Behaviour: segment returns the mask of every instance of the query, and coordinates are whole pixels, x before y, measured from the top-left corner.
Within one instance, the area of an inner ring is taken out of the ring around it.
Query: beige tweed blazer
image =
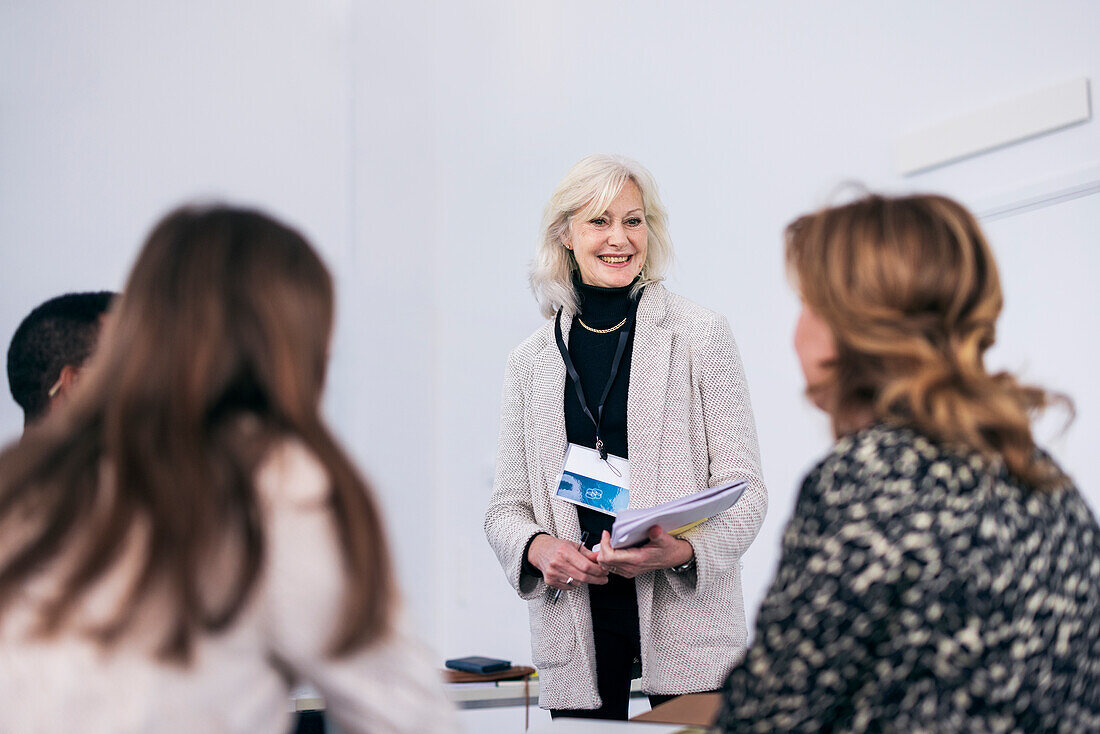
[[[648,507],[736,478],[748,479],[748,489],[734,507],[682,536],[695,548],[696,571],[678,575],[668,570],[645,573],[636,578],[643,668],[642,689],[648,693],[676,694],[719,689],[730,667],[744,656],[747,635],[739,559],[757,534],[766,513],[767,495],[761,476],[758,444],[742,362],[726,319],[654,284],[645,289],[639,303],[629,379],[627,428],[631,469],[630,506]],[[528,602],[533,662],[540,674],[540,707],[558,709],[589,709],[601,706],[596,683],[593,635],[587,587],[562,594],[557,604],[550,603],[552,591],[540,578],[522,572],[522,555],[529,539],[538,532],[577,541],[581,531],[575,506],[551,498],[567,446],[564,412],[565,371],[550,321],[510,353],[504,385],[495,484],[485,519],[485,532],[513,588]],[[561,318],[567,341],[574,314],[566,309]]]

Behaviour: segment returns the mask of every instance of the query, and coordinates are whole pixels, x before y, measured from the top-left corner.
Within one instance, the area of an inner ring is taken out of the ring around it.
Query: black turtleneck
[[[620,288],[605,288],[586,285],[578,280],[574,282],[578,298],[578,312],[569,330],[568,351],[581,378],[585,398],[593,414],[608,380],[620,333],[618,329],[606,334],[595,333],[583,327],[578,319],[593,329],[609,329],[637,310],[637,300],[630,298],[631,285]],[[607,585],[590,585],[590,594],[594,624],[622,630],[637,629],[637,604],[634,580],[612,574]],[[633,336],[632,332],[604,409],[600,432],[606,448],[612,454],[628,459],[627,422],[627,405]],[[567,376],[564,394],[564,412],[568,442],[595,449],[595,427],[583,411],[571,381]],[[581,528],[589,533],[589,547],[600,541],[602,531],[611,529],[614,517],[578,506],[578,516]],[[610,615],[600,615],[600,610],[615,611]]]
[[[580,376],[586,400],[593,414],[609,377],[611,368],[622,327],[604,335],[585,329],[580,322],[594,329],[604,330],[615,326],[637,309],[637,302],[629,297],[631,286],[613,289],[585,285],[577,282],[578,310],[569,332],[569,354]],[[626,412],[633,337],[632,332],[605,406],[601,426],[601,435],[609,453],[628,459],[627,426]],[[595,426],[582,409],[571,381],[567,376],[564,409],[568,441],[595,449]]]

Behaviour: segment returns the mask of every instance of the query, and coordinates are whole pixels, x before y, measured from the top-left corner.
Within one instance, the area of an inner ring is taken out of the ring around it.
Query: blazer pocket
[[[651,627],[654,644],[664,650],[670,650],[678,647],[735,649],[745,647],[746,631],[742,597],[739,586],[734,579],[727,576],[718,580],[710,592],[704,595],[685,598],[674,596],[668,587],[659,590],[661,601],[655,598]],[[667,582],[661,579],[662,587]]]
[[[569,610],[569,601],[562,596],[556,605],[549,602],[552,591],[529,601],[528,606],[531,636],[532,662],[535,667],[542,670],[562,667],[572,660],[576,644],[576,632]]]

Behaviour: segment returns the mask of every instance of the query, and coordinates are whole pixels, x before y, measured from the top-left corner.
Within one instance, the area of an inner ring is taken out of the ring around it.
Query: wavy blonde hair
[[[648,170],[635,161],[621,156],[605,154],[592,154],[583,158],[570,168],[553,193],[544,210],[536,254],[530,273],[530,283],[543,315],[551,319],[560,307],[577,308],[577,296],[573,282],[573,273],[578,269],[573,252],[565,247],[564,240],[575,217],[590,218],[605,211],[628,181],[633,181],[642,195],[648,241],[646,258],[639,278],[632,291],[634,297],[644,286],[663,280],[671,263],[673,252],[667,225],[667,213],[659,197],[655,180]]]
[[[825,320],[833,332],[838,352],[825,385],[810,387],[824,395],[837,436],[854,431],[869,414],[877,421],[909,425],[938,440],[972,449],[992,459],[1002,459],[1011,472],[1033,487],[1048,489],[1061,482],[1062,474],[1037,451],[1029,425],[1034,414],[1056,400],[1073,409],[1067,398],[1019,383],[1009,372],[988,373],[983,356],[995,340],[995,324],[1004,302],[993,254],[974,216],[957,202],[938,195],[885,196],[870,194],[854,201],[797,218],[785,229],[787,268],[805,303]]]

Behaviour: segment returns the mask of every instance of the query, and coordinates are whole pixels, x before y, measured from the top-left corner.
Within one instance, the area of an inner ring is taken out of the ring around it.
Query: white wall
[[[120,289],[132,260],[152,223],[169,207],[190,199],[222,198],[264,207],[300,227],[322,252],[337,277],[340,301],[326,408],[339,433],[380,490],[395,544],[397,565],[416,621],[435,639],[434,565],[433,533],[409,532],[433,505],[432,398],[435,240],[431,142],[435,127],[431,79],[436,56],[417,49],[418,60],[393,69],[391,58],[417,48],[406,40],[407,29],[432,26],[427,3],[378,4],[269,2],[225,3],[203,1],[181,5],[121,1],[92,5],[60,2],[0,4],[0,273],[0,330],[5,348],[19,321],[40,301],[70,290]],[[0,401],[0,435],[10,439],[22,429],[21,411],[8,399]]]
[[[525,283],[542,204],[569,164],[590,151],[620,152],[639,159],[655,173],[668,206],[678,262],[669,287],[728,316],[745,358],[771,497],[769,516],[745,563],[750,619],[769,581],[800,475],[829,445],[825,421],[806,406],[789,340],[797,304],[782,275],[780,232],[790,217],[824,202],[837,183],[854,178],[879,189],[946,191],[977,208],[1100,166],[1100,129],[1095,121],[902,180],[892,170],[892,143],[902,132],[1079,75],[1100,84],[1100,6],[1090,2],[768,4],[617,2],[312,3],[191,3],[181,6],[117,1],[106,3],[5,3],[0,8],[0,333],[6,339],[31,306],[64,290],[118,287],[145,230],[162,210],[185,197],[218,195],[260,204],[305,228],[338,273],[342,301],[327,405],[335,426],[374,480],[386,506],[406,596],[417,622],[442,655],[487,654],[527,661],[526,609],[510,591],[481,533],[481,518],[490,489],[505,354],[541,322]],[[1098,435],[1099,394],[1085,372],[1097,359],[1096,234],[1100,229],[1100,195],[992,222],[988,229],[1002,268],[1008,303],[992,362],[1069,393],[1077,400],[1078,422],[1052,446],[1100,507],[1100,474],[1086,458],[1086,441]],[[0,434],[14,437],[21,423],[15,405],[0,400]]]
[[[343,389],[333,399],[343,405],[335,425],[370,474],[386,505],[397,566],[409,606],[425,636],[436,644],[438,619],[443,610],[436,581],[439,552],[447,540],[434,532],[436,503],[433,382],[435,378],[436,246],[433,61],[430,50],[430,4],[419,0],[397,3],[354,3],[351,19],[353,46],[350,58],[353,102],[348,121],[353,134],[352,223],[354,238],[345,286]]]
[[[892,170],[892,143],[902,132],[1061,80],[1083,75],[1100,80],[1100,49],[1094,41],[1100,10],[1095,4],[850,4],[848,14],[831,5],[664,4],[660,2],[520,4],[499,2],[440,9],[439,162],[441,261],[437,399],[439,463],[452,478],[441,497],[455,521],[443,575],[445,595],[455,606],[444,618],[444,652],[476,651],[527,660],[526,612],[506,584],[477,529],[490,486],[500,382],[506,353],[541,322],[524,281],[542,206],[559,177],[579,156],[592,151],[620,152],[639,159],[655,173],[668,206],[678,262],[671,288],[728,316],[744,356],[772,502],[763,530],[746,557],[746,590],[750,619],[770,580],[781,534],[802,473],[829,445],[826,424],[800,397],[801,382],[790,341],[798,302],[784,280],[779,233],[792,216],[823,203],[835,184],[852,178],[888,190],[942,189],[977,207],[1008,192],[1100,163],[1100,134],[1094,122],[904,180]],[[994,359],[1077,397],[1080,419],[1056,449],[1100,505],[1100,476],[1085,458],[1100,402],[1083,370],[1097,358],[1094,335],[1098,304],[1086,280],[1093,275],[1100,196],[997,222],[990,230],[1005,276],[1008,306]]]
[[[342,1],[315,3],[308,10],[296,2],[223,3],[206,0],[182,4],[140,2],[78,3],[45,0],[36,3],[0,3],[0,271],[0,333],[4,350],[19,321],[40,301],[70,290],[120,289],[146,230],[169,207],[192,198],[225,197],[271,209],[302,228],[316,242],[339,273],[349,247],[350,198],[347,183],[350,173],[348,22]],[[11,399],[0,400],[0,435],[13,436],[22,428],[22,415]]]

